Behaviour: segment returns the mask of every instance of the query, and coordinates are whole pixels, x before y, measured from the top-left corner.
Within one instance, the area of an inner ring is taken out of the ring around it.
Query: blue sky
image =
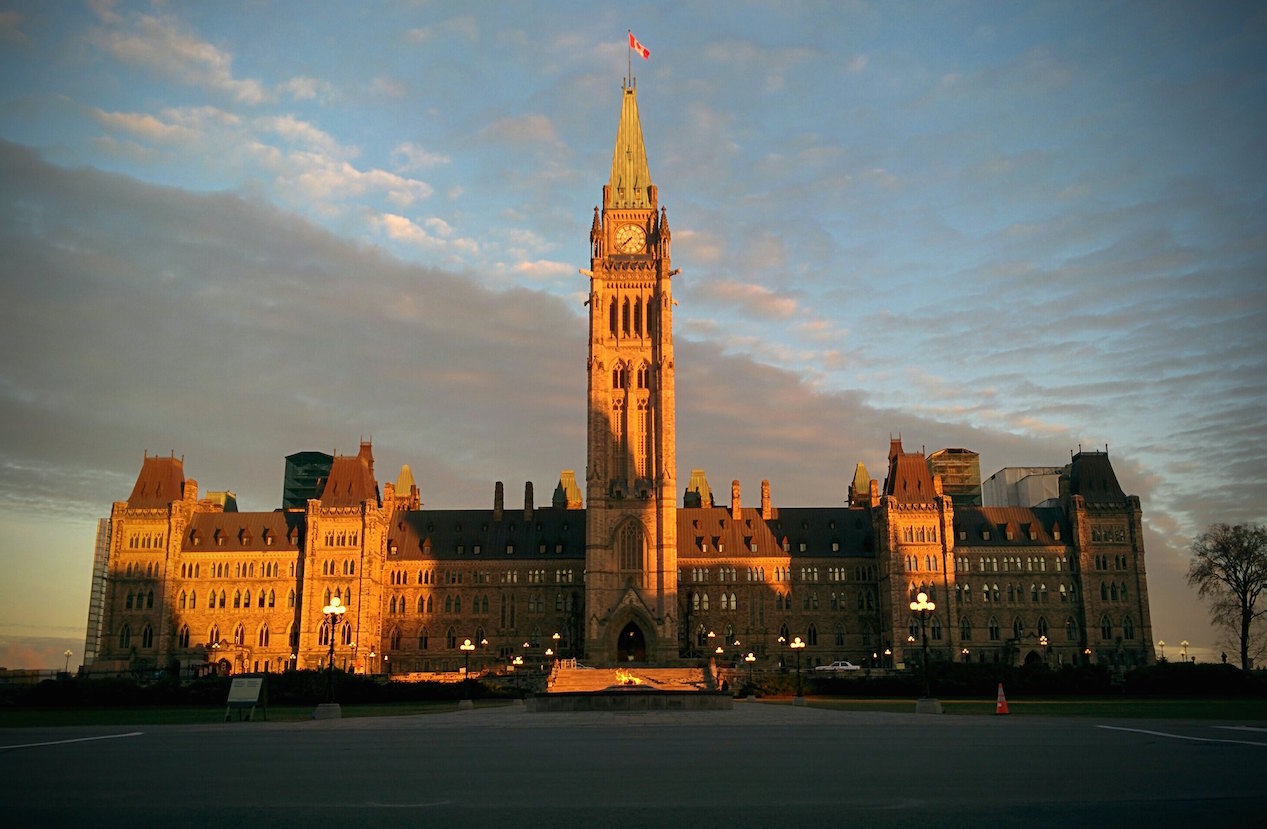
[[[880,475],[891,432],[913,447],[965,446],[980,451],[985,476],[1006,465],[1061,465],[1077,447],[1108,447],[1123,484],[1143,499],[1155,634],[1219,647],[1183,577],[1190,538],[1212,521],[1263,522],[1267,357],[1267,12],[1254,3],[631,3],[376,4],[0,3],[0,229],[6,254],[0,261],[0,578],[10,589],[0,613],[0,664],[61,664],[59,639],[83,641],[94,522],[128,493],[145,452],[176,452],[203,489],[235,489],[245,510],[278,506],[283,455],[305,449],[350,451],[372,435],[381,481],[410,463],[429,506],[485,506],[496,480],[550,492],[561,468],[584,469],[584,300],[588,228],[610,166],[630,27],[652,54],[634,64],[649,162],[674,231],[679,366],[678,477],[703,466],[715,488],[736,477],[752,497],[769,477],[776,504],[839,504],[858,460]]]

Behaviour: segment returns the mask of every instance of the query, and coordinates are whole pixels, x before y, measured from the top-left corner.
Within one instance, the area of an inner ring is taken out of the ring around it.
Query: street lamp
[[[1039,636],[1039,643],[1043,651],[1044,665],[1049,661],[1050,650],[1048,637],[1044,634]]]
[[[337,628],[342,616],[346,611],[339,597],[335,596],[331,600],[330,604],[322,608],[329,628],[330,639],[328,652],[327,679],[328,703],[334,703],[333,682],[333,662],[335,643],[335,636]]]
[[[892,664],[892,652],[891,648],[886,647],[884,651],[885,660],[885,664],[883,666],[886,670],[890,668]]]
[[[965,663],[969,662],[969,655],[970,653],[968,648],[964,647],[961,651],[962,656]]]
[[[561,635],[557,630],[551,637],[554,643],[554,652],[557,658],[561,658],[561,651],[560,647]]]
[[[749,693],[752,693],[753,683],[753,674],[754,664],[756,660],[754,653],[750,651],[744,658],[744,661],[748,664],[749,670]]]
[[[807,644],[797,635],[789,645],[796,654],[797,699],[803,702],[801,672],[801,659],[800,654]]]
[[[458,648],[464,652],[465,661],[464,674],[464,678],[469,677],[469,664],[470,654],[475,648],[475,646],[469,638],[464,640]]]
[[[1164,653],[1165,642],[1162,640],[1158,640],[1157,644],[1160,654],[1159,659],[1163,661],[1165,660]]]
[[[72,655],[72,651],[68,649],[64,652],[65,660],[65,664],[64,673],[69,673],[69,660]],[[1186,645],[1186,641],[1184,644]]]
[[[924,695],[926,699],[931,698],[930,684],[928,666],[928,642],[926,625],[928,616],[936,607],[934,602],[930,601],[927,594],[921,591],[917,594],[916,601],[910,602],[909,606],[911,611],[919,614],[922,641],[924,684]]]
[[[376,655],[375,651],[372,647],[369,653],[370,666],[369,664],[370,674],[377,674],[375,661]]]
[[[1186,663],[1187,659],[1187,650],[1190,643],[1186,640],[1182,640],[1180,644],[1181,650],[1181,662]]]
[[[297,670],[297,654],[292,652],[290,655],[291,670]]]

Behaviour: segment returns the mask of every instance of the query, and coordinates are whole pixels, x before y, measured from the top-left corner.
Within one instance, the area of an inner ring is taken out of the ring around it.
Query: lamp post
[[[329,626],[330,636],[327,663],[327,694],[329,703],[334,703],[333,682],[333,662],[336,633],[341,617],[346,611],[339,597],[335,596],[331,600],[330,604],[322,608]]]
[[[797,635],[788,646],[796,653],[796,670],[797,686],[796,700],[795,704],[804,704],[802,692],[801,667],[801,660],[800,653],[807,644]]]
[[[915,601],[909,603],[910,610],[919,615],[922,643],[922,652],[924,683],[924,699],[931,699],[931,694],[929,674],[928,657],[927,620],[929,614],[936,609],[935,603],[931,601],[926,593],[921,591],[917,596]]]
[[[962,658],[964,663],[970,662],[969,661],[970,652],[968,648],[964,647],[961,651]]]
[[[749,670],[749,694],[751,694],[753,687],[754,665],[756,658],[753,652],[750,651],[744,658],[744,661],[748,664]]]
[[[1187,661],[1187,650],[1190,643],[1186,640],[1182,640],[1180,644],[1181,650],[1181,662],[1186,663]]]
[[[297,670],[297,654],[292,652],[290,655],[290,664],[291,670]]]
[[[780,674],[784,673],[785,669],[783,659],[782,648],[786,643],[786,638],[781,635],[776,639],[779,646],[779,662]]]
[[[1048,637],[1044,634],[1039,636],[1039,643],[1043,650],[1044,665],[1048,662],[1050,650]]]
[[[371,674],[377,674],[375,661],[376,655],[375,651],[372,647],[368,655],[370,661],[369,670]]]
[[[65,664],[64,673],[69,673],[69,662],[72,655],[72,651],[68,649],[64,652],[65,660]],[[1184,644],[1186,645],[1186,641]]]
[[[469,666],[470,654],[475,648],[475,646],[469,638],[464,640],[459,647],[464,653],[465,660],[464,675],[464,679],[469,677]]]
[[[1160,652],[1159,660],[1163,661],[1165,660],[1164,651],[1165,644],[1164,640],[1158,640],[1157,645]]]
[[[561,651],[560,647],[561,635],[557,630],[551,637],[554,643],[554,652],[557,659],[561,658]]]
[[[884,651],[885,661],[882,667],[887,670],[891,668],[892,660],[892,652],[891,648],[886,647]]]

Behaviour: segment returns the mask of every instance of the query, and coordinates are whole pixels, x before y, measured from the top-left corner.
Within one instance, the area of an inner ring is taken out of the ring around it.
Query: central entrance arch
[[[645,662],[647,658],[645,636],[642,630],[636,623],[631,621],[620,632],[617,643],[617,658],[619,662]]]

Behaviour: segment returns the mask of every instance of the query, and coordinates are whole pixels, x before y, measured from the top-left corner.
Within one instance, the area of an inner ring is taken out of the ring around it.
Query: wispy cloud
[[[211,44],[185,32],[176,20],[170,18],[142,15],[136,18],[134,27],[105,29],[98,32],[96,39],[115,58],[193,86],[203,87],[245,104],[259,104],[270,100],[272,95],[258,80],[235,77],[232,68],[232,56]]]

